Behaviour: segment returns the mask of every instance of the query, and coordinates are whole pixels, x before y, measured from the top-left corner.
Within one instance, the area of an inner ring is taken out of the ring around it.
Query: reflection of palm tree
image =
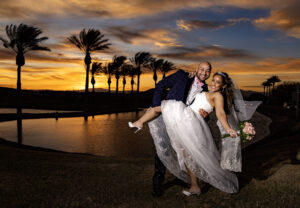
[[[2,41],[5,48],[11,48],[16,54],[16,65],[18,66],[17,71],[17,106],[18,128],[18,141],[21,142],[22,138],[22,111],[21,88],[21,67],[25,65],[25,59],[24,55],[29,51],[34,50],[39,50],[50,51],[49,48],[41,46],[38,44],[48,39],[47,37],[43,37],[39,38],[37,37],[43,32],[38,28],[34,27],[23,24],[18,25],[20,26],[10,24],[12,25],[6,26],[6,33],[9,40],[3,39],[5,38],[0,37],[1,42]]]
[[[103,70],[102,63],[100,62],[96,63],[98,62],[95,62],[92,64],[91,73],[92,76],[91,83],[93,86],[93,94],[95,93],[94,86],[96,82],[95,79],[95,75],[100,74],[98,73],[103,72]]]
[[[116,93],[118,94],[119,81],[120,75],[120,69],[121,67],[124,63],[127,58],[128,57],[122,56],[114,56],[113,61],[113,66],[114,70],[113,71],[115,75],[116,81]]]
[[[161,70],[162,73],[163,71],[163,78],[164,78],[166,77],[166,73],[170,71],[175,69],[175,68],[173,63],[166,60],[165,60],[162,65]]]
[[[140,82],[140,78],[141,72],[142,74],[141,67],[147,65],[151,58],[151,54],[148,52],[137,52],[134,57],[129,60],[135,65],[137,72],[137,93],[139,93]]]
[[[130,73],[133,67],[131,64],[124,64],[121,69],[121,73],[123,78],[123,94],[125,94],[126,76],[129,75],[130,75]]]
[[[157,70],[161,70],[162,65],[164,61],[163,59],[159,59],[151,58],[149,65],[149,67],[153,72],[153,79],[155,83],[155,87],[156,86],[157,80]]]
[[[108,39],[103,39],[104,35],[98,30],[93,29],[89,29],[87,32],[84,28],[79,34],[79,36],[73,35],[68,38],[69,42],[73,44],[85,53],[85,57],[84,61],[86,66],[86,74],[85,95],[85,112],[87,115],[88,105],[88,98],[89,78],[89,73],[91,61],[91,55],[90,57],[91,52],[96,51],[100,51],[109,48],[109,46]]]

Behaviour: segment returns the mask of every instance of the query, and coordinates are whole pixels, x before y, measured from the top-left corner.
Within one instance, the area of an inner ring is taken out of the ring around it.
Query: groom
[[[195,72],[195,76],[190,78],[189,73],[179,70],[175,73],[167,77],[162,80],[156,85],[153,97],[152,103],[152,107],[160,106],[162,100],[174,100],[181,101],[187,104],[187,105],[191,105],[194,100],[196,94],[208,90],[205,81],[210,77],[211,69],[212,68],[210,63],[206,61],[201,62]],[[153,178],[153,190],[155,196],[161,196],[163,192],[163,184],[166,168],[160,160],[157,154],[155,156],[155,172]],[[203,118],[207,117],[208,113],[201,109],[200,108],[199,112]],[[169,89],[167,96],[163,98],[164,91]]]

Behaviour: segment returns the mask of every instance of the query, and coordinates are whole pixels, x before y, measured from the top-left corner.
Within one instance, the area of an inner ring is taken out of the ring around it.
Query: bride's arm
[[[215,93],[214,99],[216,112],[216,115],[218,119],[226,131],[228,133],[234,138],[236,137],[237,133],[237,131],[231,128],[228,123],[227,121],[227,117],[224,108],[224,100],[223,96],[219,93]]]

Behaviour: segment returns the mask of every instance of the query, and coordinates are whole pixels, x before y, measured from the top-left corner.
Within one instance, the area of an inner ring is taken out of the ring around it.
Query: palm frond
[[[31,26],[24,24],[16,25],[10,24],[12,25],[6,25],[6,34],[9,39],[9,41],[2,38],[1,39],[4,44],[4,47],[9,48],[11,48],[14,52],[19,53],[23,53],[27,52],[31,50],[45,50],[50,51],[50,49],[39,45],[42,42],[48,39],[48,37],[38,37],[41,33],[42,35],[42,30],[36,27]]]

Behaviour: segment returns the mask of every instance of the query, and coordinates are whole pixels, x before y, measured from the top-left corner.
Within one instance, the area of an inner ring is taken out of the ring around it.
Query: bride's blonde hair
[[[225,72],[216,72],[215,74],[214,72],[213,78],[216,75],[220,75],[222,77],[222,81],[224,85],[227,85],[221,91],[222,94],[224,98],[224,109],[227,114],[229,114],[233,104],[233,98],[234,100],[233,93],[234,88],[233,83],[231,79],[227,73]]]

